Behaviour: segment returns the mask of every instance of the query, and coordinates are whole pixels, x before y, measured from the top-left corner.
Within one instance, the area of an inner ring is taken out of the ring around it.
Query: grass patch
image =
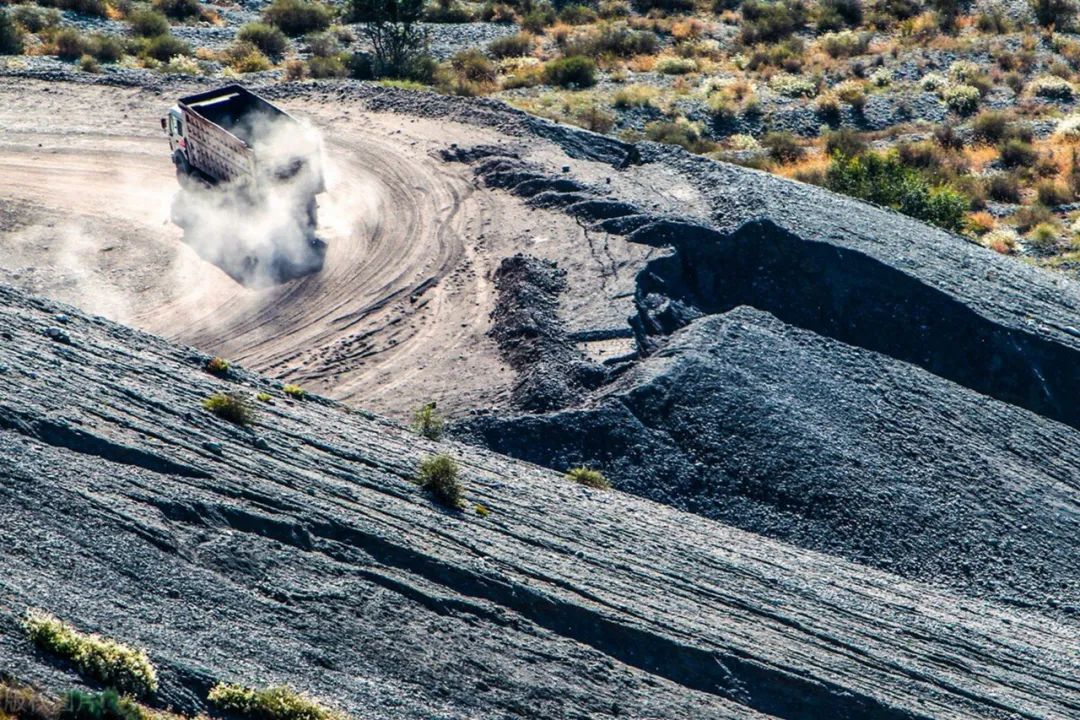
[[[230,364],[226,359],[216,356],[206,362],[204,369],[210,373],[219,376],[226,376],[228,373],[230,368]]]
[[[251,425],[254,421],[256,415],[246,399],[239,395],[231,393],[215,393],[203,401],[203,408],[223,419],[238,425]]]
[[[93,634],[82,633],[48,613],[31,609],[26,614],[23,625],[31,641],[42,650],[71,661],[83,674],[119,691],[137,696],[148,696],[154,694],[158,687],[157,673],[145,652]]]
[[[287,383],[283,385],[282,390],[285,394],[296,399],[301,400],[305,398],[307,394],[305,390],[299,385]]]
[[[444,433],[445,421],[441,414],[437,411],[435,402],[429,402],[414,411],[410,427],[420,435],[430,440],[440,440]]]
[[[219,683],[208,693],[208,700],[223,710],[257,720],[344,720],[344,715],[322,705],[313,699],[286,686],[278,686],[256,689],[233,684]]]
[[[458,463],[448,455],[438,455],[426,458],[420,464],[417,481],[420,486],[434,495],[439,502],[448,507],[459,509],[463,506],[463,501],[464,490],[459,478],[460,470]]]
[[[604,490],[610,489],[612,486],[609,480],[599,471],[583,467],[574,467],[567,471],[566,478],[576,483],[592,488]]]

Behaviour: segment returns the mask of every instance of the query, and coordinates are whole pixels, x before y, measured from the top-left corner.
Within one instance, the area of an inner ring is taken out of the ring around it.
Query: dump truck
[[[321,144],[316,133],[283,110],[240,85],[236,84],[180,98],[161,120],[182,190],[173,203],[173,221],[185,230],[185,241],[191,233],[191,244],[236,278],[249,279],[257,268],[261,276],[284,280],[321,269],[327,244],[317,237],[317,195],[325,190]],[[256,227],[261,235],[256,243],[249,237],[229,248],[228,234],[235,232],[238,239],[249,226]],[[267,226],[266,218],[273,218],[272,227]]]

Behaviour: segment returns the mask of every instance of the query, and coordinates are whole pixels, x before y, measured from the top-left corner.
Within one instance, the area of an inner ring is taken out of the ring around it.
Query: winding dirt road
[[[157,119],[176,98],[148,90],[1,78],[0,91],[0,279],[223,356],[248,367],[398,418],[418,403],[434,398],[450,411],[502,402],[513,377],[486,335],[494,294],[490,273],[502,258],[519,250],[550,257],[584,278],[597,277],[581,227],[561,213],[529,209],[507,194],[477,188],[469,167],[440,161],[433,153],[451,143],[514,143],[518,140],[466,125],[367,112],[358,107],[316,100],[286,103],[287,108],[321,128],[327,143],[328,192],[320,198],[320,235],[330,243],[325,266],[320,273],[267,289],[246,289],[194,253],[167,217],[177,185]],[[603,293],[625,294],[631,272],[626,283],[604,283]]]

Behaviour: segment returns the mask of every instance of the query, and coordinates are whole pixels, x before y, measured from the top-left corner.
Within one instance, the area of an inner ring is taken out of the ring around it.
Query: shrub
[[[41,649],[70,661],[84,674],[112,688],[139,696],[149,696],[156,692],[158,685],[156,670],[144,652],[95,635],[82,633],[48,613],[31,609],[26,614],[23,624],[31,641]]]
[[[1073,201],[1073,193],[1065,186],[1052,180],[1044,180],[1036,186],[1037,199],[1039,203],[1048,207],[1052,207],[1069,203]]]
[[[96,58],[92,55],[88,54],[84,54],[79,60],[79,67],[81,71],[92,73],[100,73],[100,66]]]
[[[108,13],[108,6],[104,0],[56,0],[55,5],[61,9],[70,11],[81,14],[102,17],[106,17]],[[41,3],[44,5],[53,3]]]
[[[834,58],[850,57],[864,54],[867,50],[871,37],[870,33],[858,33],[847,29],[839,32],[826,34],[820,40],[821,47],[830,56]]]
[[[1069,100],[1073,98],[1074,93],[1074,89],[1071,83],[1061,78],[1053,76],[1044,76],[1033,79],[1026,87],[1029,93],[1035,96],[1063,100]]]
[[[980,239],[980,243],[984,246],[997,252],[1003,254],[1010,254],[1016,251],[1017,243],[1017,237],[1014,231],[1010,228],[998,228],[984,235]]]
[[[972,133],[977,140],[987,143],[996,143],[1002,140],[1009,134],[1010,126],[1010,118],[1006,113],[994,110],[986,110],[976,116],[972,122]]]
[[[0,9],[0,55],[8,54],[13,55],[21,54],[23,51],[23,41],[21,32],[14,22],[6,9]]]
[[[895,152],[882,154],[870,152],[856,157],[834,157],[826,173],[826,186],[834,191],[889,207],[916,218],[956,232],[963,228],[968,201],[948,185],[933,186],[915,170],[902,164]]]
[[[522,57],[530,54],[533,47],[533,37],[528,33],[522,32],[512,35],[504,36],[491,41],[487,47],[488,52],[495,58]]]
[[[1018,179],[1013,175],[1009,173],[997,173],[986,177],[985,184],[987,195],[994,200],[1001,202],[1016,203],[1020,202],[1020,184]]]
[[[566,474],[566,478],[572,481],[585,486],[597,489],[606,490],[611,488],[611,483],[601,472],[584,467],[575,467],[568,470]]]
[[[450,63],[454,71],[460,78],[477,83],[493,83],[497,78],[498,73],[494,64],[479,49],[471,48],[459,52],[452,57]]]
[[[596,66],[592,59],[578,55],[552,60],[545,64],[543,72],[543,79],[546,84],[564,87],[590,87],[596,83]]]
[[[769,87],[779,94],[789,97],[812,97],[817,94],[817,84],[808,78],[802,76],[785,73],[778,73],[769,80]]]
[[[887,87],[892,84],[892,72],[885,68],[880,68],[869,76],[869,81],[872,86],[880,88]]]
[[[124,53],[124,44],[118,36],[97,33],[91,35],[87,42],[87,52],[97,60],[108,63],[114,63],[120,60]]]
[[[179,55],[172,58],[167,62],[160,66],[160,71],[167,74],[186,75],[192,76],[201,74],[201,68],[198,62],[194,57]]]
[[[669,144],[678,145],[691,152],[697,153],[706,152],[712,148],[712,144],[702,138],[700,129],[695,125],[681,118],[675,121],[657,121],[649,123],[645,126],[645,135],[649,140]]]
[[[208,701],[225,711],[256,720],[343,720],[343,715],[323,706],[314,700],[285,686],[279,686],[255,689],[232,684],[219,683],[208,693]]]
[[[607,55],[618,57],[630,57],[636,55],[655,53],[660,45],[655,33],[632,30],[623,23],[603,24],[599,29],[575,36],[563,49],[566,56],[580,55],[588,57]]]
[[[202,13],[202,7],[199,0],[153,0],[153,4],[154,8],[168,17],[179,20],[185,20],[200,17]]]
[[[46,29],[56,27],[60,24],[61,14],[54,8],[47,9],[29,5],[18,5],[11,9],[10,16],[12,21],[26,31],[32,33],[38,33]],[[0,26],[5,22],[0,18]],[[5,11],[0,10],[0,15]],[[1,55],[4,50],[0,50]]]
[[[1011,168],[1024,167],[1033,165],[1038,158],[1038,153],[1031,144],[1019,138],[1009,138],[998,148],[1002,165]]]
[[[829,30],[835,30],[847,26],[855,27],[861,24],[863,19],[863,13],[862,0],[820,0],[819,5],[819,10],[817,22],[818,31]]]
[[[1059,230],[1057,226],[1052,223],[1044,222],[1036,225],[1029,231],[1028,238],[1029,242],[1036,248],[1044,250],[1049,249],[1057,244],[1059,235]]]
[[[236,40],[250,43],[260,50],[263,54],[272,59],[279,60],[284,54],[287,48],[287,40],[283,32],[278,28],[263,22],[253,22],[245,25],[237,32]]]
[[[63,699],[55,720],[146,720],[147,713],[130,698],[120,695],[114,690],[109,690],[99,693],[91,693],[75,690],[67,693]]]
[[[330,56],[314,56],[309,59],[307,65],[308,75],[312,78],[318,79],[329,78],[343,78],[349,76],[349,69],[347,63],[350,56],[346,55],[335,54]]]
[[[362,80],[369,80],[374,78],[374,65],[372,56],[364,52],[356,52],[350,58],[348,62],[348,69],[349,77]]]
[[[0,707],[8,718],[22,720],[56,720],[60,707],[58,702],[33,687],[19,685],[9,680],[0,678]]]
[[[834,92],[840,100],[850,105],[857,110],[861,110],[865,106],[866,100],[865,90],[862,84],[857,81],[851,80],[847,80],[837,84],[834,88]]]
[[[972,113],[977,109],[981,96],[978,89],[969,85],[961,84],[947,87],[942,93],[942,98],[948,107],[953,111],[961,115],[966,115]]]
[[[944,90],[948,84],[948,79],[940,73],[934,72],[929,72],[920,79],[919,84],[922,89],[929,92],[936,92]]]
[[[150,39],[145,51],[147,55],[162,62],[167,62],[173,58],[179,56],[191,55],[192,52],[189,44],[182,40],[172,35],[162,35]]]
[[[140,9],[132,12],[128,17],[128,21],[133,33],[137,36],[146,37],[157,37],[169,33],[169,23],[166,17],[159,12],[149,9]]]
[[[855,157],[861,155],[867,151],[868,145],[858,132],[846,128],[828,133],[825,137],[825,151],[830,157],[838,155],[845,157]]]
[[[79,30],[73,27],[65,27],[56,33],[53,40],[57,56],[64,59],[70,60],[78,58],[85,54],[88,48],[88,40],[81,34]]]
[[[695,11],[695,5],[694,0],[633,0],[634,8],[640,13],[645,14],[652,10],[658,10],[668,13],[689,13]]]
[[[1038,23],[1045,26],[1053,26],[1059,30],[1065,30],[1071,27],[1076,17],[1077,7],[1075,0],[1029,0],[1033,12]]]
[[[305,398],[307,393],[301,386],[294,384],[287,383],[282,385],[282,391],[287,395],[295,399],[301,400]]]
[[[215,375],[222,376],[227,376],[231,365],[227,360],[218,356],[216,356],[205,362],[204,369],[208,372]]]
[[[420,435],[428,439],[437,441],[442,438],[446,421],[436,409],[436,403],[430,402],[414,410],[411,428]]]
[[[420,486],[434,495],[443,504],[449,507],[457,509],[461,507],[463,502],[463,488],[459,479],[460,471],[458,464],[454,459],[446,455],[439,455],[425,458],[420,465],[417,482]]]
[[[541,33],[545,27],[552,25],[556,19],[555,10],[548,4],[544,3],[526,14],[521,21],[521,27],[528,32],[537,33]]]
[[[472,11],[460,4],[451,0],[438,0],[437,2],[426,7],[424,13],[424,20],[433,23],[468,23],[476,19]]]
[[[558,18],[560,22],[571,25],[586,25],[595,22],[598,18],[596,11],[587,6],[579,4],[572,4],[564,7],[558,14]]]
[[[697,71],[697,62],[690,58],[675,57],[669,56],[658,59],[653,69],[658,73],[666,75],[681,75],[691,73]]]
[[[768,150],[770,158],[777,162],[784,163],[794,162],[802,158],[805,152],[793,135],[788,132],[768,132],[760,140],[762,146]]]
[[[314,0],[275,0],[264,10],[263,17],[266,22],[277,27],[285,34],[291,37],[297,37],[310,33],[324,30],[329,27],[333,16],[332,11],[324,5]]]
[[[619,88],[614,94],[612,98],[612,103],[615,108],[620,109],[627,109],[641,107],[647,107],[653,104],[658,93],[657,89],[648,85],[637,84]]]
[[[245,398],[237,394],[225,393],[215,393],[202,402],[204,409],[225,420],[240,425],[248,425],[254,422],[255,416],[254,411],[250,406]]]
[[[751,45],[761,42],[775,42],[787,37],[804,25],[807,17],[806,5],[800,0],[745,0],[741,6],[742,24],[739,38],[744,44]]]

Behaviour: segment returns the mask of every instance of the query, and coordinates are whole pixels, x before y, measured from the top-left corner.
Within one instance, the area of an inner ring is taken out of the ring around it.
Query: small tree
[[[463,504],[464,491],[459,478],[460,470],[457,462],[448,455],[438,455],[423,459],[420,465],[417,481],[420,486],[434,495],[442,504],[455,509],[460,509]]]
[[[374,51],[376,75],[398,78],[415,76],[423,58],[426,54],[428,39],[427,31],[419,24],[425,8],[424,0],[350,0],[350,20],[365,23],[361,31],[370,41]]]
[[[1076,18],[1078,8],[1076,0],[1029,0],[1031,6],[1036,19],[1041,25],[1048,26],[1052,25],[1059,30],[1070,29]]]

